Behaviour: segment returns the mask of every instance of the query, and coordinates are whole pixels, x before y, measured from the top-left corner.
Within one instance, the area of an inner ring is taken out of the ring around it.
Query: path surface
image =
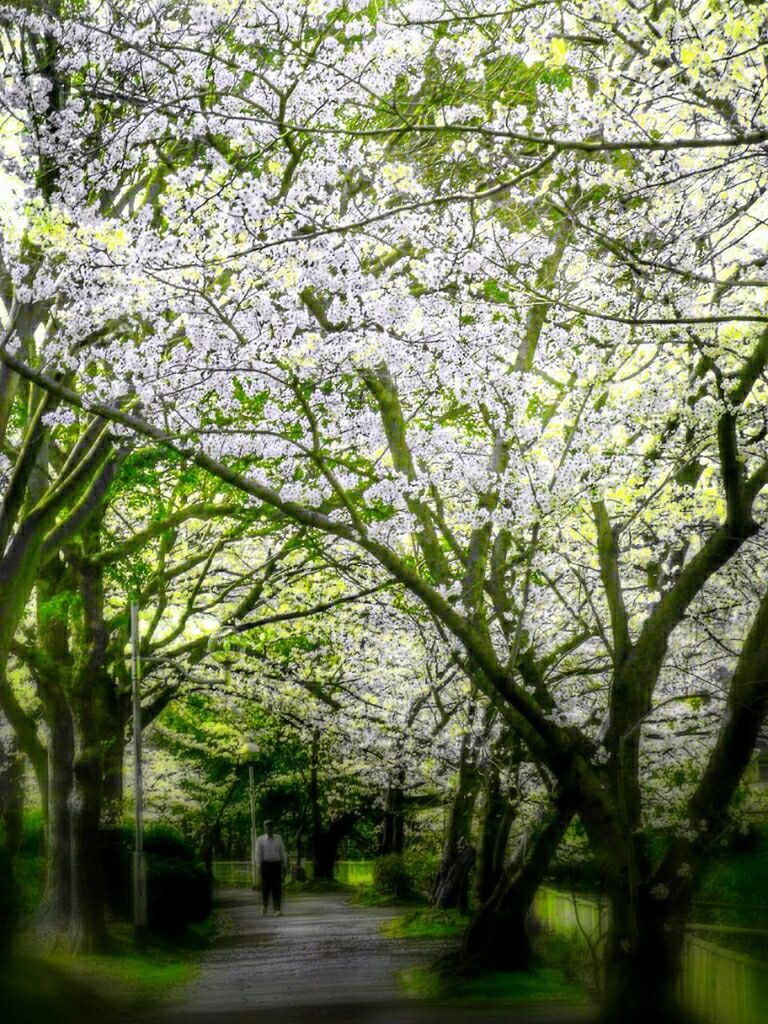
[[[387,918],[401,914],[402,910],[358,907],[347,904],[342,893],[289,898],[284,918],[262,917],[253,896],[246,890],[227,890],[219,900],[223,932],[204,958],[200,975],[181,996],[143,1020],[142,1024],[311,1024],[545,1024],[586,1024],[584,1012],[560,1006],[503,1008],[416,1001],[405,998],[399,988],[395,971],[432,963],[445,947],[433,941],[391,940],[381,935],[380,926]]]

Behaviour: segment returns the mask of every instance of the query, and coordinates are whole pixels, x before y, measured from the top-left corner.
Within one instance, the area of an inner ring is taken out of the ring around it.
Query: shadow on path
[[[199,976],[180,997],[141,1020],[141,1024],[317,1024],[539,1024],[588,1024],[587,1012],[558,1004],[502,1006],[414,1000],[406,998],[398,987],[396,972],[433,963],[446,948],[443,942],[386,939],[380,932],[382,921],[402,913],[402,909],[357,907],[346,903],[343,892],[290,898],[283,918],[262,917],[255,897],[244,897],[243,892],[230,890],[222,892],[218,901],[222,932],[204,958]]]

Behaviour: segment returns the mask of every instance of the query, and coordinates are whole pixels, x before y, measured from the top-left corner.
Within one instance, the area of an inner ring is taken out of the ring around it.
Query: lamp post
[[[256,825],[256,795],[254,762],[260,748],[250,733],[243,744],[242,750],[248,764],[249,774],[249,791],[250,809],[252,885],[253,889],[257,888],[258,867],[256,857],[257,830]]]
[[[140,686],[141,673],[139,607],[136,601],[132,600],[130,605],[131,647],[132,715],[134,768],[135,822],[135,845],[133,859],[133,914],[135,943],[141,950],[144,946],[146,941],[147,913],[146,858],[144,850],[142,751],[142,732]]]

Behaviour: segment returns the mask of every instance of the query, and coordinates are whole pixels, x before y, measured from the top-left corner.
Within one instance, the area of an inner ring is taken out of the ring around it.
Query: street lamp
[[[251,834],[251,851],[252,885],[255,890],[257,886],[258,867],[256,857],[257,832],[256,823],[256,795],[254,762],[259,752],[259,746],[251,734],[247,734],[242,747],[242,752],[248,764],[249,774],[249,787]]]
[[[137,600],[132,600],[130,606],[132,707],[134,771],[135,821],[135,842],[133,860],[133,913],[135,942],[138,948],[143,949],[146,941],[147,911],[146,857],[144,849],[142,746],[141,696],[140,692],[141,674],[139,606]]]

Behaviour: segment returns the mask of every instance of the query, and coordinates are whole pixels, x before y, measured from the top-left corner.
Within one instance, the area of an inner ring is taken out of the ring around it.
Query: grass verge
[[[413,906],[425,906],[428,902],[425,897],[417,893],[413,893],[402,895],[381,892],[374,887],[360,886],[355,888],[351,902],[360,905],[374,907]]]
[[[382,923],[381,932],[388,937],[395,939],[422,939],[455,938],[462,935],[467,925],[467,916],[456,910],[443,910],[428,909],[413,911],[400,917],[394,918]]]
[[[401,972],[399,976],[400,984],[409,996],[421,998],[436,999],[449,995],[452,1001],[501,1005],[554,1003],[573,1005],[584,1005],[587,1001],[584,991],[568,979],[558,967],[536,966],[525,972],[489,972],[477,978],[451,986],[446,990],[444,982],[435,971],[427,968],[415,968]]]
[[[142,954],[132,948],[131,930],[126,927],[117,927],[110,935],[114,950],[106,955],[74,955],[58,951],[35,956],[27,946],[27,952],[0,970],[3,1024],[38,1024],[44,1020],[58,1024],[105,1024],[110,1021],[127,1020],[161,1002],[189,983],[199,971],[200,954],[212,937],[215,926],[212,918],[200,924],[190,926],[181,944],[156,941]]]

